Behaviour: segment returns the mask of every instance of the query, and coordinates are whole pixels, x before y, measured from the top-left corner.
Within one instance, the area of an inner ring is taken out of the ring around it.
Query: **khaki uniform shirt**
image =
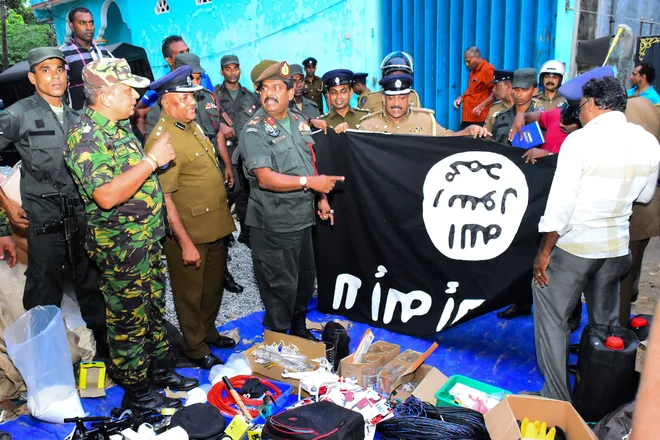
[[[196,121],[185,124],[163,112],[145,146],[147,154],[161,133],[169,133],[176,158],[165,170],[158,170],[159,179],[164,193],[172,193],[172,198],[186,230],[194,244],[212,243],[236,231],[228,206],[223,176],[212,144]]]
[[[372,92],[368,89],[366,89],[368,90],[362,93],[358,96],[358,108],[365,109],[366,109],[365,105],[366,105],[367,100],[367,96]]]
[[[376,113],[372,113],[362,118],[359,123],[358,129],[362,131],[367,131],[397,134],[405,134],[435,136],[451,136],[454,132],[444,128],[437,123],[434,116],[434,111],[428,109],[414,108],[410,108],[409,114],[397,123],[391,121],[383,111]]]
[[[557,107],[561,107],[566,101],[566,98],[558,94],[552,99],[549,99],[545,93],[546,92],[542,92],[537,95],[533,98],[537,99],[545,111],[549,111]]]
[[[632,214],[630,218],[630,240],[633,241],[641,240],[660,235],[660,191],[656,190],[654,197],[648,204],[633,204]],[[641,126],[656,137],[660,143],[660,113],[656,110],[651,102],[645,98],[641,97],[628,98],[625,114],[627,121]]]
[[[375,113],[382,110],[382,92],[378,91],[370,92],[364,97],[359,101],[359,107],[367,110],[371,113]],[[416,107],[420,108],[422,107],[420,98],[416,91],[412,89],[410,96],[410,103],[411,107]],[[364,99],[364,104],[361,103]]]
[[[502,100],[503,101],[498,101],[494,103],[489,112],[486,119],[484,126],[491,133],[494,125],[495,118],[502,112],[510,108],[511,107],[507,102]]]
[[[323,103],[324,85],[322,81],[318,76],[314,76],[313,80],[309,82],[306,76],[304,80],[305,82],[303,96],[308,99],[309,99],[315,103],[320,111],[321,113],[323,110]]]
[[[510,145],[508,138],[509,136],[509,132],[516,116],[516,108],[515,105],[506,110],[499,113],[496,117],[493,126],[492,135],[492,139],[497,142]],[[540,102],[533,98],[531,104],[525,112],[528,113],[544,110]]]
[[[351,129],[356,129],[359,123],[360,119],[369,114],[368,110],[361,109],[357,109],[350,107],[345,117],[341,116],[335,109],[331,109],[328,113],[326,113],[318,118],[324,120],[325,120],[330,128],[334,128],[338,125],[346,121]]]
[[[288,112],[291,134],[275,119],[262,109],[258,110],[253,118],[247,123],[239,140],[239,150],[243,161],[244,171],[250,185],[249,199],[245,224],[249,226],[263,229],[274,232],[293,232],[302,230],[313,225],[315,221],[314,192],[301,189],[288,192],[275,192],[260,188],[253,170],[261,168],[269,168],[278,173],[296,176],[311,176],[315,174],[313,150],[314,141],[311,135],[311,128],[303,116],[293,111]]]

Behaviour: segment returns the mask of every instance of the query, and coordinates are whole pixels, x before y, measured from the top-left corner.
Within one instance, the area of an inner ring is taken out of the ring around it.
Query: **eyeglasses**
[[[577,116],[579,116],[581,109],[588,101],[589,100],[585,100],[583,103],[578,106],[575,112]]]

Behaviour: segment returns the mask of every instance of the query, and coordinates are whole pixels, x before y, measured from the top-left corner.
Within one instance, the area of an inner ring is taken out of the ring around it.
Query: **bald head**
[[[482,58],[479,49],[475,46],[470,46],[464,53],[464,62],[466,66],[469,70],[473,70],[477,68],[481,62]]]

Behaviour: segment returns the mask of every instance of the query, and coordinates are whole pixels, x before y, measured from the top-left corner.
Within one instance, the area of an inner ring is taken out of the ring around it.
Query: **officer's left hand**
[[[0,237],[0,260],[5,259],[5,253],[9,254],[8,264],[11,269],[16,265],[17,257],[15,243],[11,236],[6,236],[4,237]]]
[[[317,119],[311,119],[310,121],[315,128],[323,130],[327,135],[327,123],[325,120]]]
[[[235,184],[236,179],[234,174],[233,167],[225,167],[224,174],[225,179],[225,183],[229,188],[233,188]]]
[[[474,124],[476,125],[471,125],[467,128],[468,134],[474,137],[474,138],[481,137],[492,136],[492,134],[485,128],[481,126]]]
[[[323,198],[319,200],[317,213],[319,217],[323,220],[330,220],[330,224],[334,226],[334,210],[332,210],[327,199]]]

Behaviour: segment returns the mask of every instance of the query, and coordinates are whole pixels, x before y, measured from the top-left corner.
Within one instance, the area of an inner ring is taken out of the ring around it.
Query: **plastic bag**
[[[43,421],[53,423],[62,423],[64,418],[85,416],[75,385],[70,351],[61,311],[58,307],[50,305],[45,307],[39,306],[28,311],[4,331],[8,355],[22,375],[27,386],[28,398],[28,409],[31,415]]]
[[[227,376],[229,378],[239,375],[251,375],[252,371],[246,354],[244,352],[240,353],[236,353],[232,354],[224,365],[215,365],[210,371],[209,376],[209,380],[214,386],[217,382],[221,381],[223,376]]]

